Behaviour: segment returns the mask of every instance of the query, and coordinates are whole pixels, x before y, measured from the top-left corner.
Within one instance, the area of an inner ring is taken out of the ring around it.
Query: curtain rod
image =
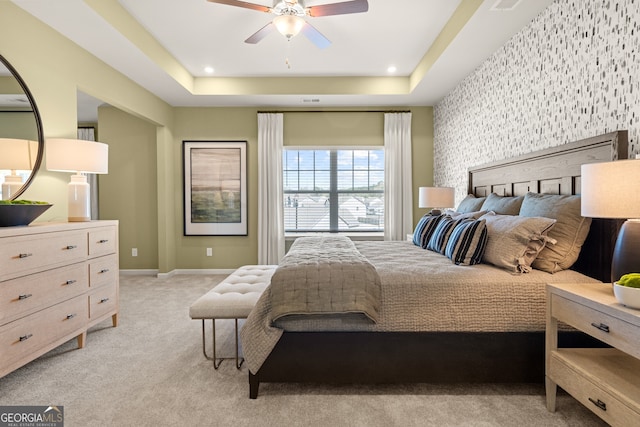
[[[283,110],[278,110],[266,111],[258,110],[258,113],[306,113],[410,113],[412,110],[289,110],[291,111]]]

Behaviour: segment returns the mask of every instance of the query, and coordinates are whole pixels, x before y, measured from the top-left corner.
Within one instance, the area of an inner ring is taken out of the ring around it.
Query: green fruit
[[[640,273],[630,273],[624,275],[619,279],[617,283],[620,285],[635,288],[640,288]]]

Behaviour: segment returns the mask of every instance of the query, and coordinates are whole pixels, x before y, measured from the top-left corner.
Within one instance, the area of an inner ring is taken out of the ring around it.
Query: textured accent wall
[[[457,202],[465,196],[467,187],[467,171],[469,167],[526,153],[617,130],[627,129],[629,133],[629,156],[640,153],[640,46],[640,0],[557,0],[490,57],[434,108],[434,182],[438,185],[455,186]]]

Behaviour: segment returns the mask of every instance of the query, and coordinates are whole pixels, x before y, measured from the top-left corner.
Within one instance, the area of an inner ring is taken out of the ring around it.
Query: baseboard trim
[[[227,275],[233,273],[236,269],[177,269],[166,273],[157,273],[157,277],[162,279],[166,279],[176,275]]]
[[[157,269],[122,269],[120,270],[119,271],[120,275],[131,276],[146,276],[150,275],[153,276],[159,274]]]

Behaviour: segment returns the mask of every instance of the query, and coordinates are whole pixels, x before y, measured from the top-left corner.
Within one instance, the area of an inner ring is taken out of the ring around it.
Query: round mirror
[[[44,150],[44,139],[41,118],[34,99],[22,78],[6,59],[0,54],[0,181],[2,185],[0,189],[0,199],[7,200],[13,200],[20,196],[29,186],[41,164]]]

